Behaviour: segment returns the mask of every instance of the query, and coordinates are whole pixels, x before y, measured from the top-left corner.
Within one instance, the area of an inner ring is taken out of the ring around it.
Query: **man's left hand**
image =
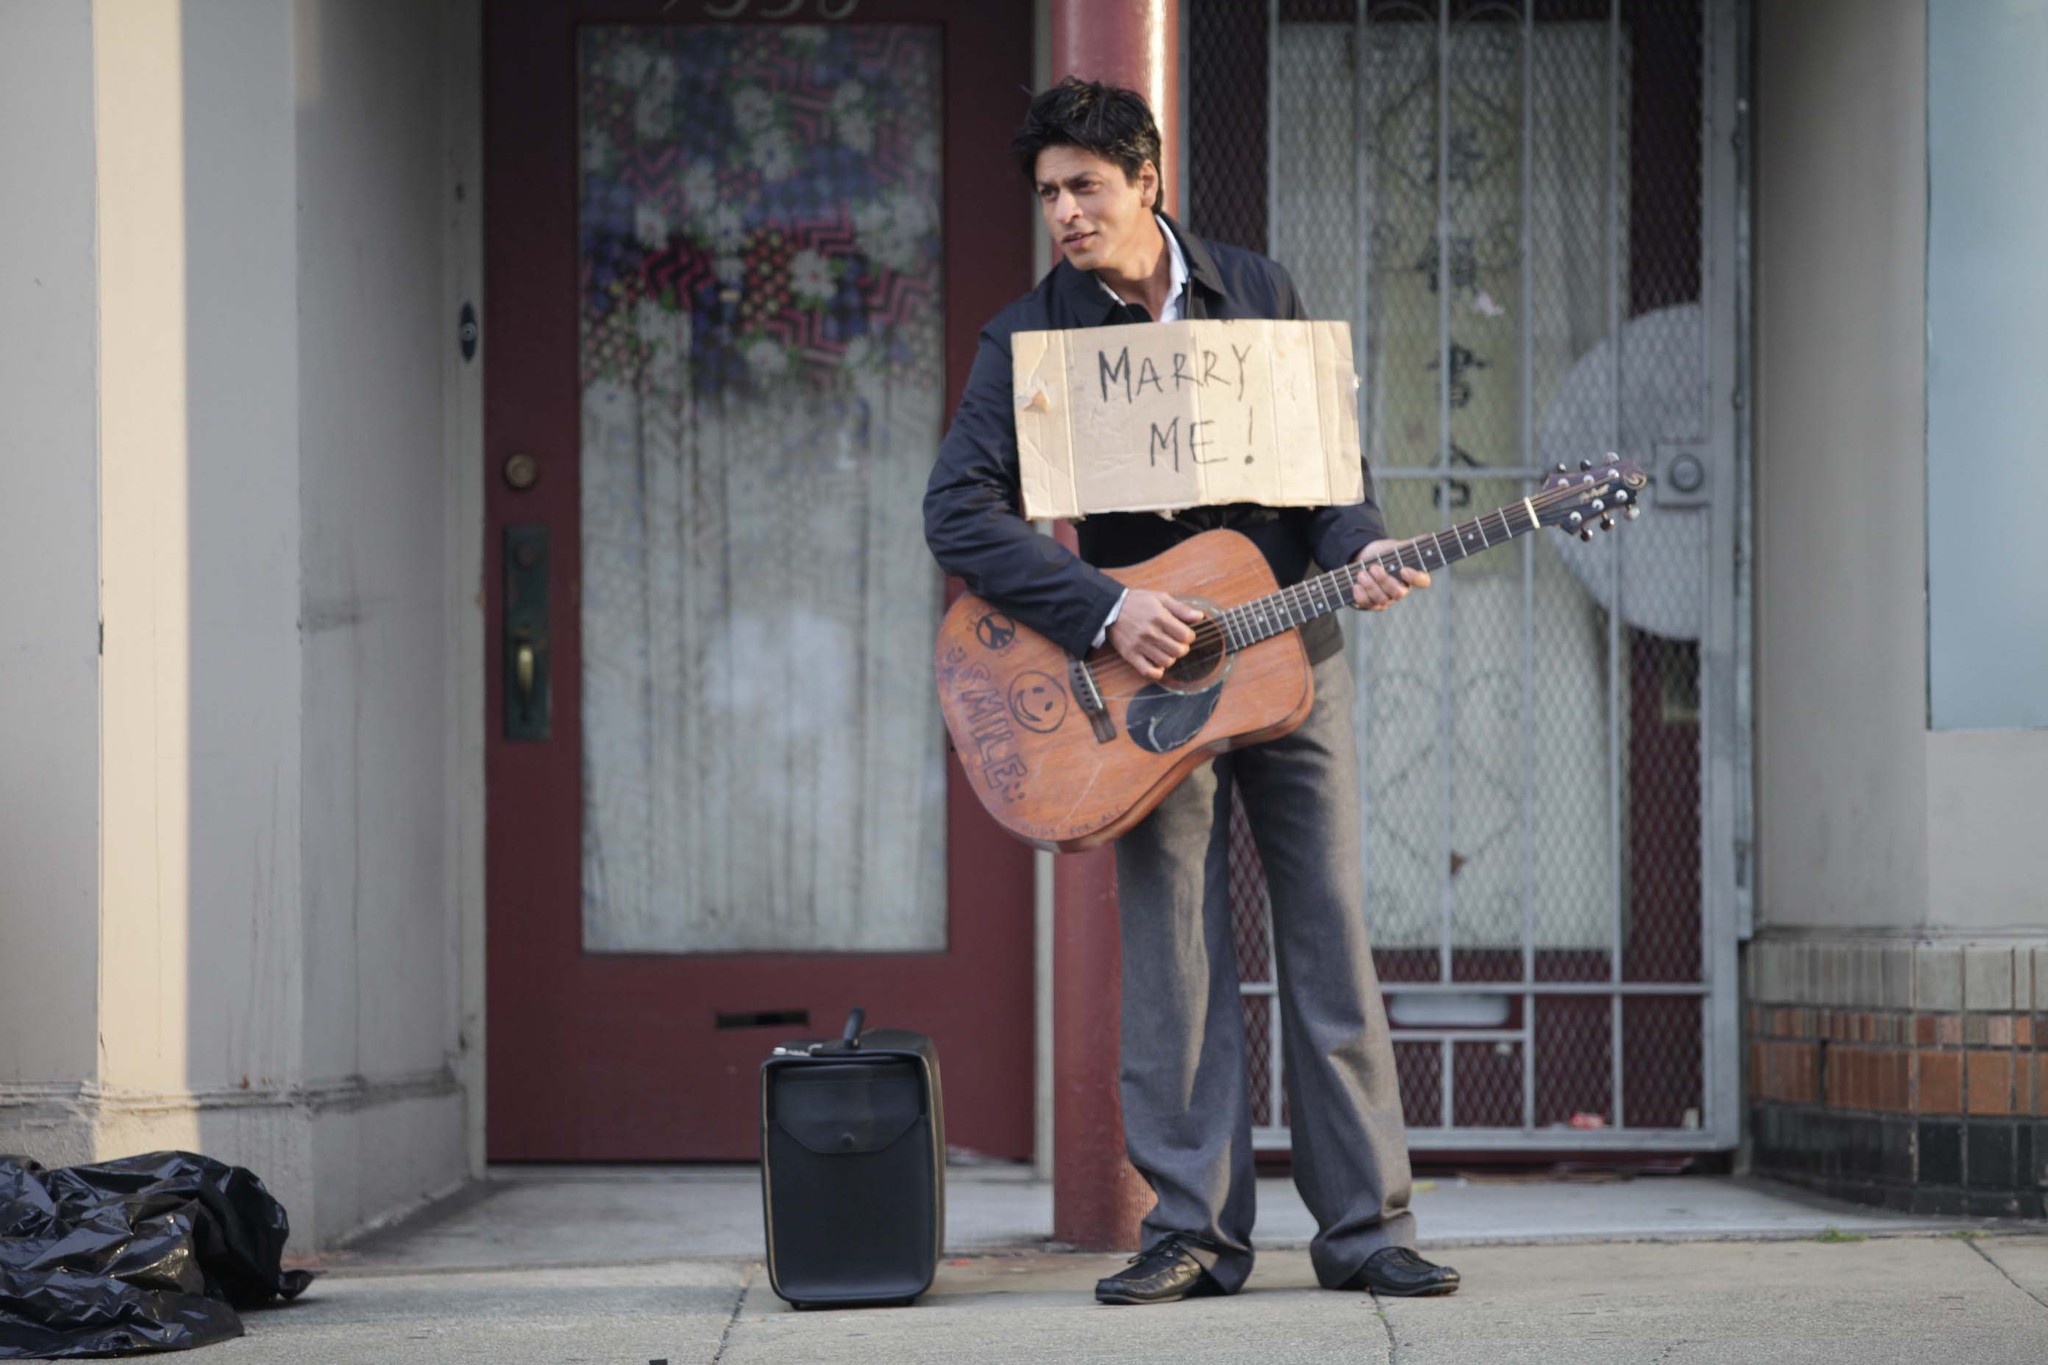
[[[1378,611],[1401,599],[1412,589],[1430,587],[1432,577],[1424,570],[1402,566],[1399,578],[1375,561],[1366,572],[1355,577],[1353,593],[1355,606],[1363,610]],[[1399,543],[1390,539],[1381,539],[1368,544],[1354,558],[1354,563],[1377,560],[1395,549]]]

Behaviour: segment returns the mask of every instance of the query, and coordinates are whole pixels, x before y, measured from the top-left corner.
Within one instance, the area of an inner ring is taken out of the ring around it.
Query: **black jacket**
[[[1366,470],[1363,503],[1340,507],[1271,509],[1249,504],[1190,508],[1169,519],[1154,513],[1097,514],[1077,522],[1080,558],[1032,528],[1019,511],[1019,479],[1012,390],[1011,335],[1019,331],[1062,329],[1148,321],[1142,309],[1121,304],[1089,273],[1062,261],[1029,293],[1002,311],[984,328],[966,390],[942,446],[923,503],[928,545],[943,570],[961,577],[972,590],[1075,654],[1086,654],[1122,587],[1100,570],[1143,561],[1201,530],[1227,525],[1257,542],[1283,587],[1301,582],[1315,563],[1333,569],[1385,534]],[[1182,316],[1189,319],[1308,318],[1289,275],[1276,263],[1251,251],[1202,241],[1161,214],[1180,244],[1189,272]],[[1312,660],[1321,660],[1342,644],[1335,618],[1324,617],[1303,630]]]

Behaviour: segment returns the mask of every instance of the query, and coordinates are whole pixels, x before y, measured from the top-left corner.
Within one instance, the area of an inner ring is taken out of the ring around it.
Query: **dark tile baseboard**
[[[2048,1217],[2048,1119],[1920,1117],[1835,1112],[1819,1107],[1762,1103],[1751,1107],[1754,1170],[1838,1198],[1901,1211],[1928,1215],[2034,1218]]]

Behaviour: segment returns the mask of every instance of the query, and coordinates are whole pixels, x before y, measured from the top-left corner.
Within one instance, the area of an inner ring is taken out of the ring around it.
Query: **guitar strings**
[[[1436,533],[1429,533],[1404,540],[1372,560],[1347,564],[1315,580],[1306,580],[1268,595],[1273,598],[1310,590],[1311,584],[1347,574],[1354,584],[1370,562],[1392,571],[1405,567],[1431,572],[1421,545],[1424,540],[1436,542],[1440,569],[1448,567],[1450,561],[1442,559],[1442,534],[1459,529],[1454,525]],[[1111,691],[1102,686],[1106,675],[1130,674],[1143,686],[1163,681],[1146,677],[1111,647],[1105,646],[1088,663],[1104,700],[1130,701],[1138,695],[1138,691]],[[1219,662],[1236,648],[1230,642],[1226,615],[1251,603],[1244,603],[1197,622],[1189,649],[1176,664],[1194,654],[1200,648],[1219,645]],[[1528,503],[1546,510],[1583,492],[1583,485],[1566,484],[1530,495]],[[1510,539],[1542,528],[1541,519],[1524,531],[1516,531],[1505,515],[1516,504],[1508,504],[1473,519],[1470,524],[1481,524],[1489,517],[1499,517]],[[1411,550],[1414,554],[1413,564],[1406,558]]]
[[[1237,608],[1227,608],[1220,614],[1206,617],[1193,627],[1193,636],[1183,660],[1203,649],[1214,647],[1224,656],[1243,646],[1234,646],[1229,639],[1229,624],[1222,618]],[[1420,537],[1399,545],[1371,561],[1389,570],[1408,567],[1427,572],[1428,568],[1417,543]],[[1099,653],[1099,662],[1091,660],[1089,666],[1095,671],[1099,690],[1106,673],[1122,672],[1132,674],[1143,684],[1160,682],[1141,673],[1113,648],[1105,647]],[[1345,574],[1355,583],[1366,566],[1365,561],[1341,567],[1330,575]],[[1281,590],[1268,596],[1280,597],[1308,589],[1310,580]],[[1112,692],[1103,690],[1103,698],[1128,701],[1136,696],[1136,692]],[[1408,563],[1404,553],[1415,549],[1415,563]]]

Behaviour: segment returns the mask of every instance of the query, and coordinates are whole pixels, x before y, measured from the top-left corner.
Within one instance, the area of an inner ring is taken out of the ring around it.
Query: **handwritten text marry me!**
[[[1356,402],[1348,325],[1341,323],[1246,320],[1188,322],[1017,334],[1011,339],[1021,479],[1029,517],[1070,517],[1110,511],[1170,510],[1208,503],[1256,502],[1272,506],[1318,506],[1357,501],[1362,495]]]

